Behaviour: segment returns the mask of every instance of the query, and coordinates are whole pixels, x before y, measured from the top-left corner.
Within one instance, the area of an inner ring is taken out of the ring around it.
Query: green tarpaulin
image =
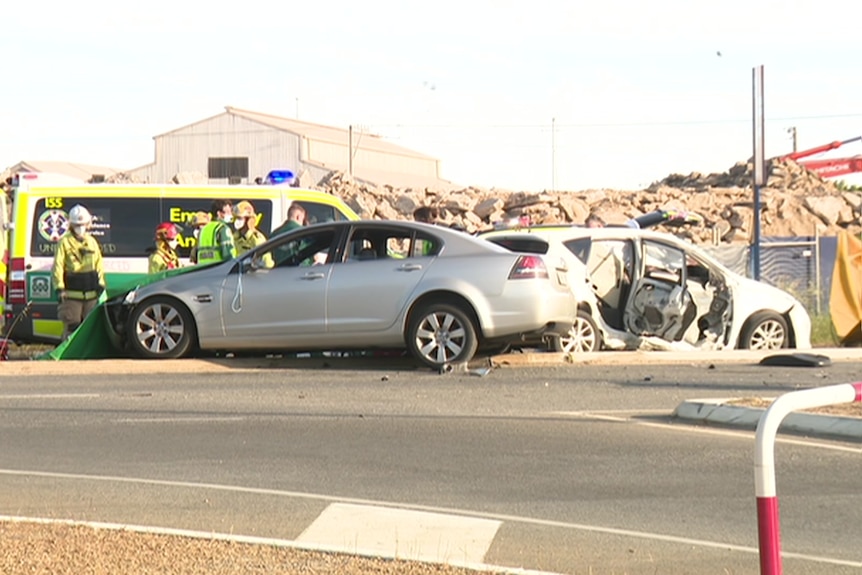
[[[131,290],[171,276],[177,275],[201,269],[198,265],[174,270],[170,270],[137,278],[123,284],[109,286],[100,300],[100,304],[92,311],[78,329],[51,351],[35,358],[43,360],[84,359],[103,359],[128,357],[128,352],[119,348],[113,344],[110,336],[111,332],[105,307],[107,302],[118,296],[123,296]]]

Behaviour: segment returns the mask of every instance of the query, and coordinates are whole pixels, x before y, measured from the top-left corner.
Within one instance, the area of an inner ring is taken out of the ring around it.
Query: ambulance
[[[21,179],[14,195],[11,221],[6,224],[8,249],[0,260],[8,263],[8,277],[4,271],[0,278],[6,278],[4,315],[8,339],[16,342],[57,343],[61,338],[62,324],[57,317],[57,296],[52,279],[53,256],[58,241],[69,228],[68,212],[75,205],[83,205],[94,216],[90,232],[102,246],[107,288],[130,285],[148,272],[148,254],[154,244],[154,230],[159,223],[167,221],[175,223],[180,231],[178,253],[183,265],[188,265],[189,252],[195,244],[191,222],[198,211],[209,212],[213,200],[223,198],[236,202],[247,199],[255,207],[258,228],[267,235],[284,221],[288,207],[296,201],[306,209],[308,223],[360,219],[353,210],[337,197],[321,191],[273,185],[255,185],[89,184],[43,184],[36,178]]]

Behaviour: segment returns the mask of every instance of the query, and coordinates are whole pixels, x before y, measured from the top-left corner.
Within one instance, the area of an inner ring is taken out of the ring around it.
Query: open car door
[[[694,321],[697,311],[686,283],[686,255],[684,251],[666,244],[645,240],[640,245],[641,257],[637,267],[637,274],[625,308],[624,317],[625,328],[636,336],[656,336],[669,342],[682,340],[688,329]]]
[[[624,320],[626,328],[632,334],[643,337],[655,336],[669,342],[683,342],[703,348],[722,347],[727,344],[726,336],[731,324],[731,292],[722,273],[680,248],[651,240],[644,240],[641,246],[642,257],[638,267],[638,274],[625,309]]]

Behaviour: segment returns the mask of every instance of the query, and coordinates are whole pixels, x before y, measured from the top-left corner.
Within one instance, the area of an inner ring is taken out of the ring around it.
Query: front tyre
[[[775,350],[789,347],[789,336],[787,324],[783,317],[773,312],[757,312],[750,317],[740,335],[740,349],[765,350]]]
[[[190,312],[181,304],[173,299],[165,297],[157,297],[146,300],[135,307],[130,316],[127,332],[130,347],[135,354],[145,359],[172,359],[186,356],[191,352],[195,341],[195,326]]]
[[[469,315],[458,306],[445,303],[432,303],[419,309],[412,315],[406,335],[407,345],[411,354],[424,364],[434,369],[443,370],[448,365],[467,362],[475,355],[478,345],[476,328]]]
[[[601,335],[595,322],[588,312],[579,309],[574,324],[567,334],[560,336],[554,336],[550,341],[552,349],[557,352],[570,353],[582,353],[598,351],[601,349],[602,341]]]

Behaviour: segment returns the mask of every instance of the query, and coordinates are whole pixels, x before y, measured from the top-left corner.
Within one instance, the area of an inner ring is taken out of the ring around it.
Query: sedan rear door
[[[327,306],[327,333],[380,332],[392,328],[400,318],[410,297],[441,249],[441,241],[427,233],[409,228],[380,224],[361,224],[353,228],[343,255],[343,262],[334,266],[328,283]]]

